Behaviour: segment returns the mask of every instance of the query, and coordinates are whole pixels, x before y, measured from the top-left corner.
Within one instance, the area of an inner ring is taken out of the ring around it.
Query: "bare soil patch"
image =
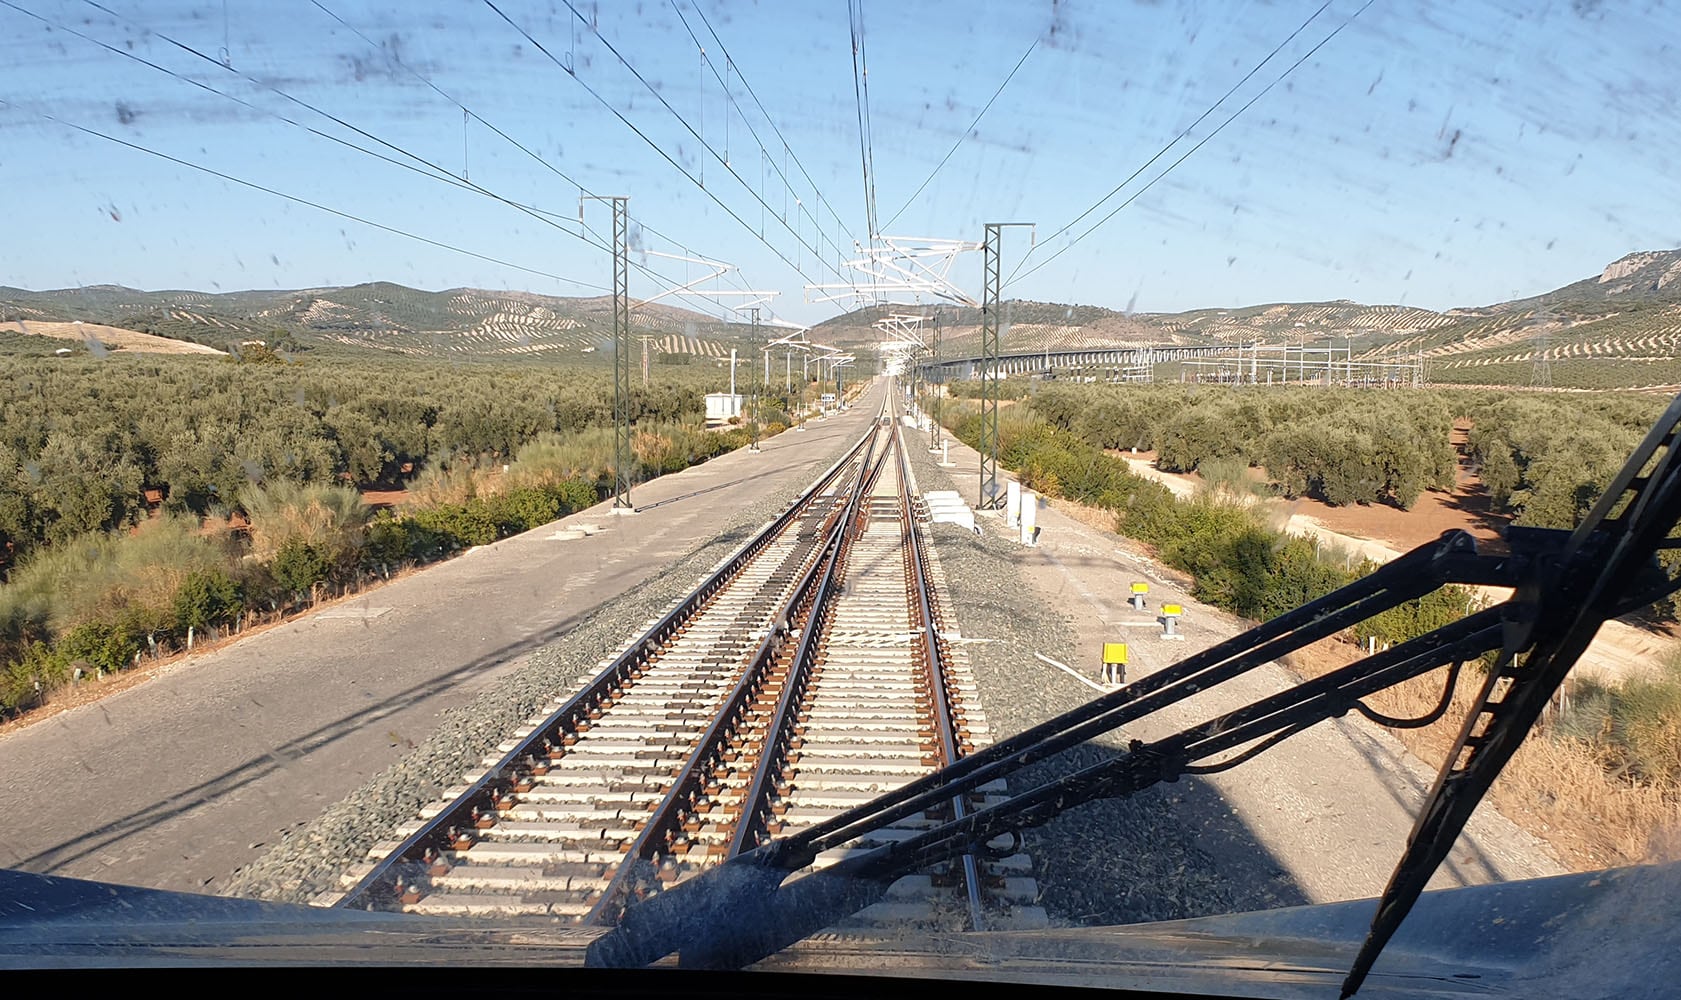
[[[83,342],[90,337],[97,339],[100,343],[139,353],[221,355],[225,352],[203,345],[94,323],[31,321],[11,321],[0,324],[0,329],[10,331],[78,342]]]
[[[408,500],[410,496],[409,491],[404,488],[394,490],[364,490],[360,491],[361,498],[368,507],[375,510],[386,509],[399,506]]]

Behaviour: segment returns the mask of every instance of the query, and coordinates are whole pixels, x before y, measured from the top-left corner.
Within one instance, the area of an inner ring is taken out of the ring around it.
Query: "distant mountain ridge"
[[[528,292],[460,288],[431,292],[382,281],[355,286],[214,293],[180,290],[142,291],[109,284],[37,292],[0,285],[0,321],[80,321],[105,324],[224,349],[246,340],[288,339],[305,347],[327,345],[426,357],[587,357],[611,346],[611,297],[563,298]],[[658,303],[637,308],[631,316],[634,336],[649,338],[649,350],[657,353],[727,357],[732,342],[742,339],[746,328],[728,325],[698,312]]]
[[[1073,349],[1129,344],[1333,343],[1353,347],[1357,358],[1423,357],[1432,381],[1480,384],[1530,384],[1547,362],[1588,363],[1580,385],[1681,386],[1681,249],[1635,251],[1607,264],[1600,272],[1543,294],[1499,303],[1441,311],[1347,301],[1269,304],[1168,313],[1136,313],[1091,306],[1013,300],[1005,304],[1005,348],[1010,351]],[[241,292],[139,291],[109,284],[39,292],[0,286],[0,320],[93,321],[220,348],[281,333],[300,344],[428,357],[601,359],[610,343],[611,305],[609,297],[565,298],[526,292],[459,288],[431,293],[384,281],[346,287]],[[873,324],[893,313],[917,313],[938,321],[943,353],[949,357],[979,353],[980,310],[955,306],[882,305],[855,310],[813,326],[810,339],[848,349],[866,349],[883,338]],[[678,307],[656,304],[635,310],[632,326],[658,356],[722,358],[745,343],[747,328]]]

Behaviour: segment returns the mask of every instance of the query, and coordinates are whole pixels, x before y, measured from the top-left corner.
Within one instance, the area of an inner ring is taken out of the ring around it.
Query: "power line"
[[[764,211],[775,214],[760,192],[755,192],[750,184],[736,172],[734,168],[727,158],[720,155],[715,147],[707,141],[667,99],[661,91],[647,80],[639,70],[622,54],[616,46],[602,34],[599,28],[592,20],[586,19],[572,2],[572,0],[562,0],[578,21],[585,24],[591,31],[607,48],[614,56],[659,102],[683,127],[692,136],[724,167],[761,206]],[[813,253],[822,262],[822,256],[816,247],[804,243],[803,239],[796,230],[788,225],[786,219],[777,216],[783,227],[798,241]],[[752,233],[752,228],[745,223],[739,216],[732,212],[730,214]],[[756,233],[757,238],[768,247],[775,250],[764,238],[763,233]],[[762,155],[768,157],[768,153],[761,141],[760,146]],[[839,271],[831,267],[830,271],[838,277],[842,277]],[[805,276],[803,271],[796,265],[791,265],[795,270]],[[573,77],[583,83],[582,79],[574,73]],[[496,9],[490,0],[485,0],[486,3]],[[787,263],[786,257],[775,251]],[[676,163],[667,156],[668,162]],[[594,90],[586,87],[594,95]],[[643,139],[647,140],[647,136],[643,135]],[[619,115],[623,121],[624,115]],[[639,129],[637,134],[642,135]],[[755,132],[755,139],[757,142],[757,136]],[[808,283],[811,280],[807,276]],[[615,110],[615,115],[619,113]]]
[[[230,100],[256,112],[273,116],[288,124],[356,151],[437,181],[485,196],[519,210],[545,224],[596,249],[612,252],[602,237],[585,223],[584,227],[595,239],[571,230],[554,221],[557,213],[512,200],[465,178],[458,178],[440,165],[271,85],[264,84],[195,48],[168,35],[142,26],[92,0],[85,0],[90,6],[152,34],[181,50],[215,65],[306,109],[399,153],[428,169],[423,169],[299,122],[281,113],[259,107],[237,96],[217,89],[20,7],[8,0],[0,0],[2,4],[121,56],[131,59],[205,91]],[[504,132],[420,77],[428,86],[505,139],[530,152]],[[658,282],[671,283],[671,278],[636,261],[639,271]],[[318,3],[318,7],[372,45],[368,38]],[[576,185],[560,171],[550,165],[550,169]]]
[[[320,137],[418,174],[466,188],[468,184],[447,175],[440,175],[390,157],[300,122],[281,113],[259,107],[244,99],[178,73],[166,67],[79,31],[74,28],[17,5],[9,0],[0,0],[0,5],[32,18],[51,28],[74,36],[124,58],[137,62],[211,94],[227,99],[260,114],[269,115]]]
[[[567,173],[444,90],[423,74],[398,58],[390,57],[392,61],[434,92],[533,160],[587,196],[598,196]],[[360,30],[318,0],[310,0],[316,7],[355,35],[371,48],[380,51],[381,47]],[[633,220],[642,231],[653,235],[690,255],[699,255],[695,251],[640,220]],[[675,279],[638,261],[631,261],[639,272],[662,283],[675,284]],[[586,240],[591,246],[612,253],[611,248],[604,237],[586,222],[580,222],[583,229],[596,239]],[[725,312],[716,317],[728,321],[729,307],[717,304]],[[544,215],[559,215],[550,211],[522,206]],[[571,235],[569,230],[556,226]]]
[[[198,88],[233,101],[256,112],[273,116],[289,124],[354,150],[452,186],[480,194],[519,210],[560,231],[597,249],[609,250],[604,242],[593,241],[560,225],[552,219],[557,213],[514,201],[467,179],[457,177],[445,168],[397,144],[384,139],[325,110],[271,85],[262,82],[166,34],[140,25],[92,0],[84,0],[88,5],[154,35],[164,41],[322,117],[326,118],[425,167],[421,169],[299,122],[280,113],[261,108],[237,96],[222,91],[17,6],[9,0],[0,0],[2,4],[124,57],[134,60]]]
[[[669,0],[671,6],[700,52],[703,62],[712,72],[714,77],[722,86],[724,95],[730,105],[736,108],[761,152],[763,156],[769,157],[769,149],[749,120],[745,111],[730,92],[727,80],[719,74],[716,67],[707,56],[705,47],[690,25],[687,18],[683,13],[676,0]],[[803,214],[812,221],[814,228],[819,234],[837,254],[844,254],[843,250],[822,228],[821,224],[814,213],[804,207],[802,202]],[[720,41],[719,46],[724,53],[726,74],[732,67],[735,71],[736,77],[751,94],[752,90],[747,84],[744,76]],[[770,159],[771,168],[776,172],[784,187],[798,198],[792,182],[782,167],[777,166],[774,159]],[[826,200],[813,183],[812,185],[813,192],[820,202],[826,204]],[[766,120],[781,139],[780,131],[776,129],[774,121],[765,113]],[[793,155],[784,139],[782,149],[792,157]],[[794,155],[794,161],[798,164],[798,158]],[[764,110],[761,104],[760,111],[764,114]],[[728,117],[726,114],[726,130]],[[808,174],[807,181],[811,182]],[[805,168],[801,167],[802,173]]]
[[[551,163],[539,153],[504,131],[491,121],[467,106],[433,82],[424,74],[393,55],[390,60],[407,71],[409,76],[413,77],[450,103],[478,123],[497,134],[504,141],[526,155],[572,187],[578,188],[578,192],[595,197],[595,193],[570,175]],[[329,8],[318,0],[309,0],[317,8],[354,34],[372,49],[380,50],[380,45],[359,29]],[[656,229],[639,218],[631,218],[638,229],[660,238],[688,255],[699,255],[696,251]],[[631,262],[633,267],[647,276],[668,282],[674,281],[669,274],[664,274],[638,262]],[[584,229],[595,237],[598,249],[611,251],[606,239],[588,224],[582,224]],[[551,213],[539,208],[538,212]]]
[[[815,283],[804,271],[748,224],[744,219],[701,183],[687,170],[576,73],[566,69],[565,65],[524,28],[514,21],[491,0],[482,0],[488,7],[524,37],[546,57],[581,85],[593,97],[662,157],[704,192],[731,218],[753,235],[781,260],[809,283]],[[608,49],[713,157],[723,164],[733,177],[768,210],[768,204],[740,176],[670,103],[577,9],[569,0],[563,0],[576,19],[586,25]],[[783,226],[803,244],[798,234],[783,220]],[[805,246],[821,261],[822,255],[810,246]],[[844,279],[840,272],[830,267],[831,272]]]
[[[867,238],[872,249],[879,234],[875,204],[873,173],[873,135],[870,124],[867,84],[867,65],[864,61],[863,21],[861,0],[848,0],[848,7],[854,74],[854,85],[859,131],[867,230]],[[872,270],[872,287],[876,284]]]
[[[1036,48],[1039,40],[1036,36],[1026,50],[968,127],[961,133],[951,148],[905,202],[883,226],[884,230],[892,226],[893,222],[910,206],[946,164],[952,156],[978,125],[980,121]]]
[[[501,266],[589,289],[608,291],[607,287],[521,265],[413,233],[303,198],[196,163],[35,110],[37,116],[59,125],[236,184],[367,226],[432,246]]]
[[[842,228],[843,233],[849,230],[847,224],[824,196],[797,154],[793,153],[787,140],[747,80],[739,71],[739,62],[736,62],[738,78],[786,151],[791,155],[794,162],[822,205],[828,209],[830,215]],[[700,6],[697,0],[693,0],[692,7],[727,59],[731,59],[727,48]],[[813,218],[813,225],[817,226],[817,220]]]
[[[1100,199],[1037,245],[1047,245],[1071,229],[1083,219],[1097,210],[1160,159],[1172,148],[1188,136],[1192,131],[1212,114],[1296,38],[1331,5],[1334,0],[1325,0],[1316,10],[1242,77],[1214,102],[1201,114],[1147,160]],[[1013,283],[1017,275],[1028,262],[1034,252],[1032,247],[1005,281],[1006,286]],[[1365,8],[1363,7],[1352,16],[1357,17]]]

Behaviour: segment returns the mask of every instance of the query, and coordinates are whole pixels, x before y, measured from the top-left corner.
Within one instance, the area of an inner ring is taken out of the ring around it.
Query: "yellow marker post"
[[[1102,646],[1103,678],[1106,683],[1117,686],[1124,683],[1125,666],[1128,661],[1128,649],[1126,643],[1106,642]]]
[[[1162,604],[1160,620],[1163,626],[1163,633],[1161,638],[1169,640],[1182,640],[1184,637],[1175,631],[1175,624],[1177,619],[1183,612],[1182,606],[1177,604]]]
[[[1146,582],[1136,581],[1131,584],[1131,596],[1129,600],[1130,605],[1136,610],[1145,610],[1145,602],[1144,595],[1148,593],[1149,588]]]

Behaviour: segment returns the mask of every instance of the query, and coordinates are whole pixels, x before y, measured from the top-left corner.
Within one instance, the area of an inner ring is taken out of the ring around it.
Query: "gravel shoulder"
[[[1434,774],[1378,726],[1347,718],[1313,728],[1230,772],[1160,785],[1128,800],[1095,802],[1070,810],[1029,838],[1045,907],[1058,922],[1082,924],[1164,919],[1375,896],[1387,880]],[[997,517],[981,515],[982,534],[938,524],[934,536],[989,720],[1002,737],[1095,698],[1094,689],[1034,656],[1043,653],[1096,682],[1102,641],[1126,641],[1132,653],[1127,676],[1136,679],[1243,630],[1247,623],[1189,599],[1181,578],[1150,560],[1118,535],[1089,527],[1051,508],[1039,508],[1040,545],[1020,546]],[[1543,845],[1485,803],[1431,884],[1432,888],[1557,874],[1564,870]],[[1126,738],[1156,739],[1293,684],[1284,668],[1272,664],[1041,766],[1044,774],[1060,773],[1113,756]],[[977,493],[979,457],[974,451],[953,441],[951,469],[940,468],[926,450],[927,435],[908,433],[922,489],[953,488],[972,503]],[[1185,605],[1181,642],[1164,641],[1150,614],[1135,612],[1124,602],[1132,581],[1150,583],[1150,608],[1172,601]]]

